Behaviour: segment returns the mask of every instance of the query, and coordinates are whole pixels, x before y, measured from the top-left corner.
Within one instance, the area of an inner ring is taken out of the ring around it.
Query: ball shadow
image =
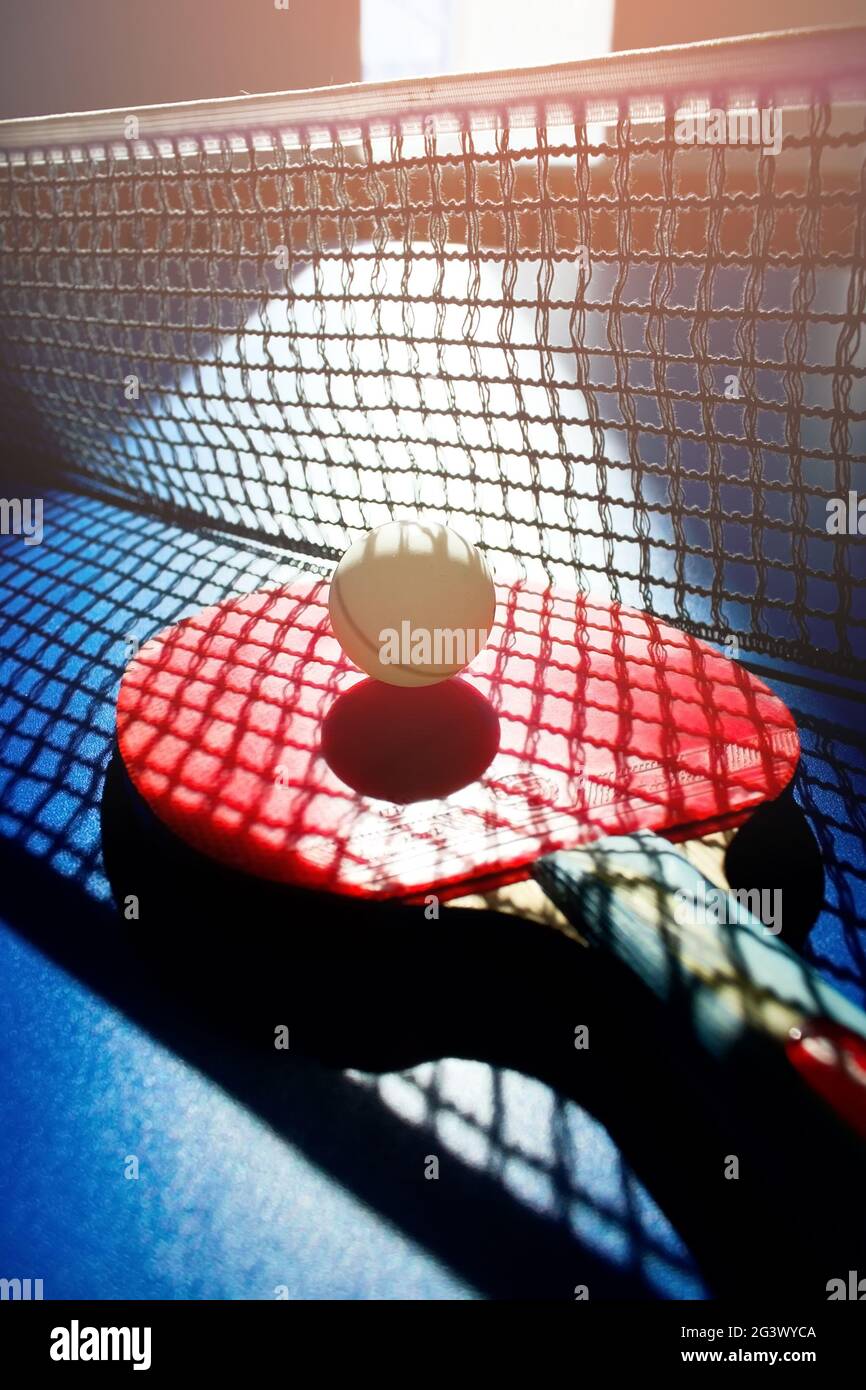
[[[337,698],[322,723],[321,751],[332,770],[346,784],[363,795],[402,804],[448,796],[479,778],[494,758],[500,741],[499,719],[490,701],[464,680],[452,678],[434,685],[417,688],[394,687],[368,678]]]

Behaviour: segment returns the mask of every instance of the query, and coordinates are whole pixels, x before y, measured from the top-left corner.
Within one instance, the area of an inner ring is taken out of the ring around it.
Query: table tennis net
[[[866,29],[666,51],[639,63],[625,55],[552,69],[25,122],[0,124],[0,407],[9,482],[28,495],[50,483],[112,499],[196,528],[235,533],[327,567],[360,532],[394,517],[423,516],[445,522],[484,548],[497,575],[548,579],[648,610],[698,635],[852,674],[866,674],[866,536],[858,534],[858,497],[866,498],[866,119]]]

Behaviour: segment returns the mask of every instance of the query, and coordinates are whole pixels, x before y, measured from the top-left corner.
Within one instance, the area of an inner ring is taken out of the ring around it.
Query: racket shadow
[[[537,1078],[599,1119],[697,1258],[702,1273],[718,1294],[778,1287],[802,1289],[803,1268],[823,1269],[832,1252],[850,1254],[850,1232],[820,1230],[802,1203],[802,1155],[777,1154],[771,1185],[766,1184],[767,1154],[734,1185],[719,1178],[731,1128],[742,1108],[766,1106],[766,1095],[736,1095],[726,1081],[725,1068],[683,1056],[682,1018],[690,1010],[690,987],[685,976],[668,1008],[660,1010],[637,982],[625,978],[612,961],[585,951],[565,936],[501,914],[452,909],[429,921],[420,907],[371,905],[258,881],[207,860],[169,834],[135,793],[117,756],[108,771],[102,810],[103,850],[109,880],[120,907],[146,874],[147,928],[130,934],[143,969],[174,1010],[205,1019],[225,1043],[254,1050],[255,1064],[235,1071],[235,1084],[246,1103],[261,1106],[261,1068],[274,1075],[274,1028],[289,1027],[293,1060],[318,1067],[388,1074],[443,1057],[470,1058]],[[542,1261],[553,1260],[548,1272],[527,1274],[526,1283],[542,1297],[587,1255],[564,1226],[545,1221],[528,1229],[519,1213],[513,1233]],[[485,1286],[503,1292],[495,1274],[477,1267],[458,1202],[453,1229],[431,1240],[445,1239],[449,1259]],[[803,1137],[813,1180],[821,1173],[820,1135]],[[593,1047],[575,1050],[576,1026],[588,1027]],[[483,1183],[485,1211],[499,1210],[498,1201]],[[393,1216],[394,1193],[377,1195]],[[610,1274],[595,1270],[599,1288],[609,1287]],[[785,1096],[774,1098],[784,1114]]]
[[[322,1167],[492,1297],[570,1298],[577,1278],[602,1297],[657,1298],[660,1285],[636,1262],[626,1269],[577,1239],[567,1217],[569,1174],[553,1173],[561,1187],[558,1216],[533,1211],[503,1184],[499,1171],[480,1169],[453,1154],[448,1159],[448,1202],[429,1202],[429,1186],[397,1181],[395,1175],[421,1171],[432,1138],[383,1106],[378,1094],[341,1074],[348,1067],[368,1073],[393,1073],[432,1057],[464,1056],[544,1077],[543,1058],[563,1021],[542,1004],[543,976],[563,979],[570,944],[551,933],[551,956],[540,950],[533,969],[508,972],[496,959],[504,934],[514,933],[525,956],[523,926],[492,913],[454,912],[446,923],[427,923],[419,908],[379,909],[245,878],[205,859],[166,833],[132,789],[117,755],[108,768],[101,810],[104,864],[116,901],[122,910],[127,888],[145,883],[146,923],[125,932],[125,986],[148,1027],[225,1086]],[[701,1291],[701,1280],[683,1246],[660,1240],[636,1209],[627,1170],[623,1171],[623,1210],[598,1208],[591,1218],[621,1228],[621,1241],[648,1260],[682,1270],[690,1286]],[[558,1076],[562,1097],[603,1090],[603,1080],[566,1085],[565,1066]],[[284,1023],[290,1028],[290,1052],[274,1051],[274,1029]],[[545,1021],[526,1051],[533,1018]],[[524,995],[530,977],[537,1008]]]
[[[0,859],[5,884],[4,918],[40,951],[101,996],[176,1057],[196,1069],[265,1122],[279,1138],[488,1297],[567,1299],[578,1275],[601,1298],[653,1298],[660,1292],[639,1267],[624,1270],[590,1248],[579,1246],[565,1222],[548,1219],[517,1200],[494,1176],[455,1158],[448,1163],[447,1201],[430,1201],[431,1186],[421,1178],[430,1140],[381,1103],[381,1099],[333,1067],[309,1057],[274,1052],[272,1035],[267,1046],[246,1046],[234,1022],[202,1008],[201,990],[185,991],[165,968],[161,982],[123,931],[112,903],[94,904],[74,881],[45,872],[14,846],[1,842]],[[613,1213],[629,1245],[676,1268],[670,1249],[658,1248],[629,1203],[624,1214]],[[140,846],[140,865],[157,869]],[[700,1287],[691,1264],[689,1279]]]

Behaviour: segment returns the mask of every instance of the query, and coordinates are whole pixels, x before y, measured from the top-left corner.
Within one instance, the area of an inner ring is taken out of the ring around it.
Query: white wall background
[[[393,78],[536,65],[587,58],[610,51],[613,23],[613,0],[433,0],[362,0],[361,25],[362,69],[364,80],[383,80]]]

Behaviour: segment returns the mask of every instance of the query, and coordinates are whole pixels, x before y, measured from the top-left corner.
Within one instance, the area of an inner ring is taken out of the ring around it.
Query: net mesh
[[[863,99],[832,100],[825,85],[802,83],[796,104],[766,85],[744,98],[721,70],[695,106],[711,114],[689,142],[679,93],[661,91],[638,106],[625,90],[600,114],[577,97],[523,110],[414,111],[412,120],[362,121],[351,132],[322,120],[214,134],[135,138],[9,151],[0,158],[0,400],[6,454],[20,469],[181,522],[270,543],[313,561],[332,562],[363,529],[418,512],[451,525],[486,550],[497,575],[548,579],[649,610],[697,634],[859,675],[866,674],[865,538],[857,534],[857,499],[865,497],[866,129]]]

